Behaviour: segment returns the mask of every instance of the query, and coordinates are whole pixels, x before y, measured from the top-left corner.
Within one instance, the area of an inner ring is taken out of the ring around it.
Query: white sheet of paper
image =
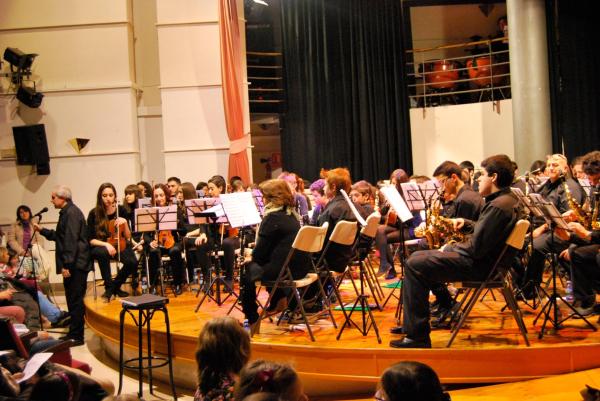
[[[366,226],[366,222],[363,217],[362,217],[349,197],[345,190],[341,189],[341,192],[343,196],[349,205],[355,217],[362,227]]]
[[[37,372],[44,362],[46,362],[54,353],[42,352],[33,355],[29,360],[26,365],[23,371],[24,376],[20,379],[16,381],[19,383],[24,382],[33,376]]]
[[[413,218],[413,216],[411,212],[408,208],[404,200],[394,186],[381,187],[381,191],[384,195],[403,223]]]
[[[254,225],[261,223],[261,218],[251,192],[236,192],[236,193],[224,194],[220,195],[221,202],[222,206],[231,226],[235,228]]]

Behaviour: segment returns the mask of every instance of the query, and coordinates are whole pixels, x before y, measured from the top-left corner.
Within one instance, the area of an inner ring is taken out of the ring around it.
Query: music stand
[[[396,211],[401,221],[399,233],[400,235],[400,262],[402,273],[396,283],[383,305],[384,308],[395,293],[396,289],[399,289],[398,302],[395,314],[396,319],[399,321],[402,313],[402,296],[403,272],[406,260],[406,254],[404,232],[404,224],[414,217],[405,200],[394,186],[389,186],[381,189],[381,191],[391,206]],[[403,192],[413,207],[421,207],[426,206],[424,191],[419,187],[415,192],[413,187],[408,187],[402,188]]]
[[[538,194],[532,194],[532,197],[524,194],[520,188],[511,187],[511,191],[519,200],[521,204],[529,213],[528,218],[530,223],[529,228],[529,238],[530,244],[525,246],[525,254],[527,257],[527,264],[530,260],[533,252],[533,236],[534,218],[544,219],[544,214],[540,208],[535,204],[533,199],[544,199]],[[527,283],[523,283],[522,287],[517,287],[516,294],[520,294],[524,304],[530,307],[535,311],[542,302],[542,297],[539,290],[539,286],[532,280]],[[530,305],[523,293],[523,289],[528,285],[532,285],[534,289],[532,289],[534,296],[531,304]],[[528,180],[528,174],[527,177],[526,185],[529,185]]]
[[[153,232],[177,230],[177,205],[170,205],[172,206],[139,208],[135,209],[134,215],[136,232]],[[161,288],[161,295],[164,296],[164,272],[161,266],[159,269],[159,274],[153,283],[148,282],[148,286],[156,287],[156,280],[159,280]],[[146,272],[147,280],[150,280],[148,261],[148,255],[146,255]]]
[[[558,262],[556,253],[552,250],[551,255],[552,281],[553,287],[551,295],[543,288],[540,289],[548,299],[533,322],[534,326],[542,313],[545,317],[538,338],[543,339],[546,324],[550,322],[554,331],[556,332],[561,329],[562,323],[576,316],[584,321],[593,331],[597,331],[596,327],[592,324],[561,296],[557,292],[557,285],[556,279]],[[558,228],[569,231],[567,223],[565,222],[560,213],[552,203],[545,200],[538,194],[532,194],[537,196],[530,196],[533,206],[538,208],[542,212],[550,230],[551,240],[551,249],[554,249],[554,230]],[[559,300],[563,302],[572,312],[564,318],[559,317],[560,310],[558,304]]]
[[[231,296],[239,297],[233,291],[221,275],[221,270],[219,252],[219,244],[220,246],[218,224],[225,224],[229,222],[222,206],[220,198],[203,198],[205,209],[194,214],[199,218],[204,218],[209,226],[209,232],[212,238],[214,261],[214,277],[210,276],[210,280],[208,285],[204,286],[204,294],[196,306],[195,312],[197,312],[207,297],[211,299],[220,306]],[[231,291],[225,298],[221,299],[221,285],[225,285]],[[197,297],[200,293],[200,290],[196,295]],[[215,287],[214,291],[211,289]]]

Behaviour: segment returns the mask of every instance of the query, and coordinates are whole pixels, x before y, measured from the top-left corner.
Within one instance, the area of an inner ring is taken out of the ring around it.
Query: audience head
[[[600,182],[600,151],[593,151],[588,153],[582,157],[582,168],[584,173],[586,174],[592,185],[598,185]]]
[[[151,197],[153,191],[152,187],[149,183],[144,181],[141,181],[137,183],[137,185],[140,190],[140,197],[143,198]]]
[[[80,380],[76,374],[65,370],[57,370],[48,373],[39,379],[34,385],[31,392],[30,397],[31,400],[57,401],[75,401],[79,399],[80,387]]]
[[[16,210],[16,217],[18,222],[27,222],[31,219],[32,215],[31,209],[26,205],[20,205]]]
[[[276,394],[281,401],[304,401],[309,400],[304,393],[303,387],[298,375],[292,367],[286,364],[262,360],[257,360],[249,363],[241,370],[235,393],[235,400],[240,401],[252,394],[265,392]]]
[[[198,368],[198,380],[201,392],[205,394],[218,385],[221,377],[233,374],[237,374],[248,361],[250,356],[250,340],[248,334],[240,325],[238,321],[231,317],[218,317],[212,319],[206,323],[199,334],[197,351],[195,356]]]
[[[499,190],[507,187],[512,184],[514,176],[514,172],[511,159],[506,155],[501,154],[499,155],[490,156],[481,162],[481,166],[484,170],[478,179],[479,187],[479,191],[482,196],[487,196]]]
[[[295,201],[294,196],[288,183],[281,179],[271,179],[260,184],[260,189],[263,195],[265,204],[271,203],[274,207],[280,207],[285,206],[295,208]]]
[[[382,375],[380,384],[380,388],[375,398],[378,400],[389,401],[450,401],[449,395],[443,391],[441,384],[437,375],[432,368],[422,363],[413,361],[404,361],[395,364],[386,369]]]
[[[6,264],[9,262],[10,258],[9,251],[6,247],[0,246],[0,263]]]
[[[209,179],[208,184],[208,195],[211,197],[217,197],[221,194],[224,194],[226,191],[226,187],[227,185],[225,179],[219,175],[215,175]]]
[[[326,184],[325,189],[325,193],[327,197],[332,198],[340,193],[342,189],[348,193],[351,191],[351,182],[352,184],[350,173],[347,168],[336,168],[327,171],[325,177]]]

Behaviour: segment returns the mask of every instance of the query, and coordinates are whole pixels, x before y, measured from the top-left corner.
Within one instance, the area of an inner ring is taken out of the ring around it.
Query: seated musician
[[[456,163],[449,161],[445,161],[436,168],[433,175],[442,186],[442,209],[440,213],[443,218],[462,218],[474,221],[478,219],[484,204],[483,199],[479,193],[474,191],[470,186],[463,181],[462,176],[463,169]],[[443,282],[431,289],[436,298],[436,309],[434,314],[438,317],[440,324],[448,314],[454,303],[452,297]],[[432,230],[436,230],[436,227],[426,227],[425,229]],[[449,238],[442,238],[442,242],[446,242]]]
[[[306,197],[303,193],[299,192],[298,183],[298,177],[295,173],[285,172],[280,174],[279,178],[287,182],[294,196],[296,204],[296,208],[298,213],[301,217],[304,223],[308,223],[308,202]]]
[[[161,264],[161,255],[169,255],[172,272],[172,282],[176,295],[181,294],[182,290],[181,286],[183,275],[183,268],[182,247],[178,230],[160,230],[152,237],[147,234],[144,240],[149,246],[148,250],[149,254],[150,282],[155,292],[157,283],[157,278],[156,274]],[[171,195],[167,186],[163,184],[155,184],[153,195],[153,202],[156,207],[162,207],[169,206],[171,202]]]
[[[547,160],[546,174],[550,178],[538,189],[538,193],[555,206],[561,214],[571,210],[570,199],[583,206],[585,198],[585,193],[579,183],[570,176],[566,157],[561,154],[553,154]],[[521,283],[524,297],[531,300],[535,295],[535,290],[541,283],[547,254],[552,252],[558,254],[568,247],[570,243],[553,235],[545,223],[533,230],[533,252]],[[569,189],[569,196],[565,188]]]
[[[390,249],[389,244],[400,242],[401,237],[400,232],[400,222],[397,218],[397,216],[388,203],[384,202],[383,206],[380,202],[380,213],[382,217],[382,224],[379,225],[375,239],[376,247],[380,255],[380,265],[378,275],[386,275],[384,279],[392,279],[396,277],[397,273],[394,267],[394,256]],[[409,176],[403,169],[395,169],[390,176],[390,185],[394,185],[400,194],[403,195],[401,184],[409,181]],[[414,228],[418,226],[421,222],[417,212],[407,227],[404,227],[404,239],[414,238]]]
[[[328,199],[325,195],[324,189],[325,185],[325,180],[321,178],[315,181],[311,184],[309,188],[313,197],[314,205],[311,216],[310,221],[310,225],[317,226],[318,217],[325,207],[327,205]]]
[[[375,194],[374,190],[370,183],[364,180],[362,180],[353,184],[351,188],[350,196],[353,202],[362,206],[364,211],[365,216],[362,217],[367,217],[374,212]]]
[[[243,311],[250,324],[255,324],[259,316],[257,312],[255,282],[259,280],[275,280],[278,276],[285,260],[290,250],[297,233],[300,229],[299,216],[296,211],[296,204],[291,190],[284,180],[274,179],[263,182],[260,186],[266,204],[263,219],[259,229],[257,242],[252,254],[252,260],[246,266],[241,297]],[[296,253],[290,265],[294,279],[303,278],[308,272],[310,262],[308,254]],[[287,306],[285,293],[279,291],[272,297],[269,311],[281,311]]]
[[[37,280],[43,280],[47,279],[49,271],[53,271],[54,260],[43,246],[44,242],[42,237],[35,234],[32,224],[32,222],[39,222],[39,217],[34,217],[29,207],[25,205],[20,205],[17,209],[16,214],[17,220],[11,226],[7,233],[7,244],[9,248],[16,252],[19,257],[27,257],[32,256],[41,268],[41,269],[36,268]]]
[[[431,348],[430,334],[429,290],[441,282],[451,282],[456,280],[483,279],[487,276],[503,248],[503,244],[517,222],[518,216],[517,208],[518,200],[511,192],[509,187],[513,178],[512,161],[505,155],[496,155],[486,158],[481,164],[483,171],[479,178],[479,193],[485,197],[485,204],[476,223],[462,218],[452,219],[456,229],[471,225],[474,233],[464,241],[454,245],[448,245],[438,250],[417,251],[410,256],[406,263],[403,293],[404,312],[403,317],[403,330],[406,335],[404,339],[391,341],[391,347],[408,348]]]
[[[122,285],[129,275],[135,274],[137,260],[130,245],[131,233],[126,217],[127,213],[123,207],[119,205],[117,210],[116,193],[115,187],[110,183],[102,183],[98,190],[96,207],[89,212],[87,220],[88,237],[91,248],[91,255],[98,263],[105,287],[105,291],[101,296],[108,302],[112,296],[126,297],[130,294],[120,289]],[[123,265],[113,281],[111,274],[110,259],[119,260]]]
[[[589,214],[590,225],[586,227],[574,219],[573,212],[568,213],[565,218],[570,220],[569,227],[572,231],[571,235],[557,228],[556,233],[563,240],[567,240],[575,244],[563,252],[560,256],[565,256],[570,260],[572,268],[573,293],[575,301],[575,308],[582,316],[588,316],[594,313],[600,313],[600,308],[596,303],[596,294],[600,294],[600,225],[598,221],[598,212],[600,205],[600,151],[594,151],[582,156],[582,168],[592,186],[591,207]]]

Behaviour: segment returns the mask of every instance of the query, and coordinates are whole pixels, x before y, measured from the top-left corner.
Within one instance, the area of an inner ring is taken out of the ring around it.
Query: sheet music
[[[151,199],[150,197],[146,197],[144,198],[139,198],[137,202],[138,202],[137,208],[144,208],[151,207]]]
[[[203,212],[208,208],[220,202],[219,198],[200,198],[198,199],[190,199],[183,201],[185,202],[187,217],[189,224],[205,224],[209,223],[206,217],[198,215]]]
[[[341,189],[341,192],[346,201],[349,205],[356,219],[363,227],[366,226],[366,222],[363,217],[362,217],[349,197],[345,190]]]
[[[405,183],[401,183],[401,188],[404,195],[404,199],[409,209],[416,211],[417,210],[422,210],[426,209],[426,203],[422,196],[421,191],[417,183],[413,182],[407,182]]]
[[[413,216],[411,212],[407,206],[404,200],[400,195],[395,186],[388,186],[383,188],[382,186],[381,191],[384,195],[390,204],[392,206],[403,223],[413,218]]]
[[[161,207],[157,207],[158,211],[158,229],[162,231],[165,230],[177,230],[177,205],[171,205],[169,206]]]
[[[253,198],[252,193],[248,192],[235,192],[237,193],[224,194],[220,195],[222,208],[228,219],[231,226],[235,228],[254,225],[261,223],[261,218]]]
[[[49,352],[41,352],[33,355],[28,361],[23,371],[24,376],[17,380],[17,384],[23,382],[31,378],[39,369],[45,362],[49,360],[53,353]]]
[[[556,209],[555,205],[545,199],[544,199],[542,195],[535,193],[529,194],[530,199],[531,198],[533,207],[538,208],[541,214],[541,217],[543,217],[548,221],[553,221],[556,225],[558,227],[566,230],[570,230],[567,224],[562,217],[561,213]]]
[[[543,217],[543,213],[540,211],[538,207],[532,204],[532,200],[524,194],[520,188],[512,187],[511,186],[511,191],[517,196],[520,201],[524,206],[527,209],[535,216],[539,217]]]
[[[587,196],[590,197],[591,195],[591,185],[589,179],[585,178],[579,178],[578,181],[584,190]]]
[[[422,191],[426,201],[430,203],[438,199],[441,193],[442,188],[440,183],[436,180],[430,180],[418,185]]]
[[[138,208],[134,210],[134,214],[135,232],[142,232],[157,231],[157,208],[153,207],[146,207],[144,208]]]

